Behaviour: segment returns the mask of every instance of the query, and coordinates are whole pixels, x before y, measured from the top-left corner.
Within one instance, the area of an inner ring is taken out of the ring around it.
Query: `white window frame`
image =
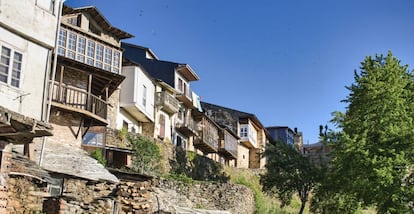
[[[6,82],[0,81],[1,84],[4,84],[14,88],[21,88],[22,84],[24,71],[25,59],[26,58],[24,52],[21,51],[11,46],[4,44],[0,43],[0,64],[3,66],[7,67],[7,73],[3,73],[0,75],[4,76],[8,76]],[[17,86],[13,84],[13,82],[14,66],[16,53],[21,55],[20,67],[18,72],[20,73],[19,76]],[[6,48],[10,50],[8,65],[4,65],[2,61],[3,56],[2,54],[3,48]]]
[[[104,43],[88,37],[74,31],[66,28],[62,28],[59,33],[58,42],[58,54],[81,62],[89,65],[109,71],[115,73],[119,73],[120,70],[122,54],[120,50]],[[80,47],[80,43],[84,45],[84,47]],[[81,40],[85,40],[85,43],[81,42]]]

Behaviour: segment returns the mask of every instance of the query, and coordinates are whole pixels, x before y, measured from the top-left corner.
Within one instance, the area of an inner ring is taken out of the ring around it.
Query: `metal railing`
[[[83,90],[73,86],[57,83],[59,82],[54,82],[53,89],[52,97],[52,101],[66,105],[71,107],[90,112],[106,120],[107,114],[107,102],[95,95],[89,93]],[[51,81],[48,83],[51,84]]]

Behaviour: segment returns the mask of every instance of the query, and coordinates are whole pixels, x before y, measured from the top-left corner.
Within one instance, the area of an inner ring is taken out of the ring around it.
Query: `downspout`
[[[57,24],[55,38],[54,54],[52,70],[52,76],[51,74],[52,79],[50,84],[49,86],[48,95],[48,99],[46,115],[45,122],[49,123],[50,118],[51,106],[53,92],[53,88],[57,67],[57,51],[59,35],[61,23],[62,12],[63,4],[66,0],[60,0],[59,2],[57,18]],[[43,136],[39,162],[39,166],[42,166],[43,162],[44,151],[45,149],[47,138]],[[50,77],[47,77],[46,81],[48,81]]]

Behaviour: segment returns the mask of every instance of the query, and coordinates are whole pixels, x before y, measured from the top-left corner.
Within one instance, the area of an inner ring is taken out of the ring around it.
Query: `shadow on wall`
[[[229,182],[229,177],[225,175],[222,165],[214,161],[209,158],[202,156],[190,151],[186,151],[180,147],[175,147],[175,160],[170,160],[171,174],[184,175],[191,178],[195,180],[206,181]]]

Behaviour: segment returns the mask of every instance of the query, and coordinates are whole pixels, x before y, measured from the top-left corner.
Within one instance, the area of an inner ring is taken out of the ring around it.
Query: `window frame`
[[[103,42],[78,32],[64,27],[60,29],[58,40],[58,55],[64,56],[70,58],[88,65],[96,67],[110,72],[119,74],[121,67],[122,52],[117,48],[113,46],[107,44]],[[85,43],[81,42],[81,40],[85,40]],[[84,45],[81,48],[80,44]]]
[[[15,88],[20,89],[22,85],[23,81],[24,72],[24,68],[26,57],[24,52],[17,49],[10,45],[6,44],[0,42],[0,66],[6,66],[2,63],[3,55],[2,50],[3,52],[3,48],[10,50],[8,64],[6,73],[1,73],[0,75],[2,75],[7,78],[5,82],[0,80],[0,84],[6,85]],[[17,80],[17,85],[13,84],[14,79],[17,79],[13,76],[15,76],[15,72],[16,54],[18,54],[21,56],[21,60],[19,62],[19,68],[18,72],[19,74]]]

